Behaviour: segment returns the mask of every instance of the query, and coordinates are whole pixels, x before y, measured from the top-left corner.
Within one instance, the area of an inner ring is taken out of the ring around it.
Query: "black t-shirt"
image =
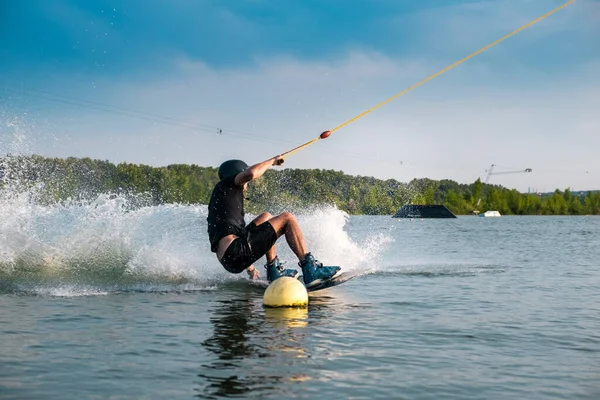
[[[208,233],[212,252],[216,252],[219,240],[227,235],[232,234],[242,237],[246,237],[243,200],[244,200],[243,186],[239,186],[234,183],[235,176],[221,181],[214,187],[208,207],[208,215],[207,219],[208,225]]]

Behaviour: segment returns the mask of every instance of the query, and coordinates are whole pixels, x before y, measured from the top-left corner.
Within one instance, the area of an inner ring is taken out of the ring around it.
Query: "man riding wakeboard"
[[[267,280],[270,282],[282,276],[295,277],[298,272],[294,269],[284,269],[277,256],[275,243],[279,237],[284,235],[288,244],[299,260],[299,265],[302,269],[304,282],[307,289],[335,277],[342,268],[335,266],[324,266],[313,257],[307,250],[303,235],[295,216],[287,211],[275,217],[267,212],[261,214],[246,226],[244,218],[244,194],[250,181],[260,178],[271,166],[280,165],[285,161],[278,156],[248,167],[246,163],[240,160],[229,160],[222,163],[218,170],[219,181],[213,190],[208,209],[208,233],[212,251],[226,270],[232,273],[240,273],[245,270],[252,279],[259,279],[259,274],[252,264],[266,254],[267,262],[265,266],[267,272]]]

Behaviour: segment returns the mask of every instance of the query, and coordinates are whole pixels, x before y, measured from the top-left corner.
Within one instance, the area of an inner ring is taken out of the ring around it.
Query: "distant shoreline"
[[[346,175],[342,171],[309,169],[268,170],[264,177],[251,185],[248,195],[248,212],[279,211],[332,204],[351,215],[394,215],[404,204],[442,204],[457,215],[467,215],[476,210],[483,212],[490,210],[498,211],[503,215],[600,215],[600,191],[585,191],[572,192],[568,189],[545,193],[526,194],[497,185],[484,184],[479,179],[471,184],[460,184],[452,180],[414,179],[407,183],[370,177]],[[115,164],[111,162],[86,158],[51,158],[34,155],[30,156],[9,156],[0,158],[0,187],[6,190],[18,191],[33,190],[37,201],[48,205],[69,199],[92,200],[101,194],[134,195],[142,206],[173,203],[194,204],[208,204],[211,192],[218,179],[216,168],[195,165],[177,164],[161,167],[124,163]],[[480,206],[476,208],[477,198],[481,198]]]

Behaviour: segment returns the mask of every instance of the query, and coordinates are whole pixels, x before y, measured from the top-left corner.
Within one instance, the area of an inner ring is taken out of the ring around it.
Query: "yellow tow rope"
[[[443,69],[421,81],[413,85],[401,92],[385,100],[347,121],[328,131],[324,132],[314,139],[282,154],[281,157],[284,158],[301,150],[321,139],[325,139],[332,133],[346,126],[388,103],[446,72],[468,60],[485,51],[514,35],[544,19],[575,2],[575,0],[571,0],[526,24],[495,41]]]

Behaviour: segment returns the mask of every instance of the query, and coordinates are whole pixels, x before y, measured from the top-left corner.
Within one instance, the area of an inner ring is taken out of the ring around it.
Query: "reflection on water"
[[[290,382],[302,383],[311,379],[306,367],[307,360],[311,356],[307,340],[310,310],[306,308],[263,308],[261,299],[251,290],[233,297],[217,300],[210,319],[214,330],[212,335],[202,343],[203,347],[215,356],[210,363],[202,365],[196,390],[198,397],[209,398],[239,396],[292,395]],[[313,317],[322,318],[326,301],[321,300]]]
[[[214,311],[214,313],[210,320],[214,327],[214,335],[202,343],[210,351],[214,353],[218,356],[218,363],[216,367],[232,365],[231,360],[242,359],[249,356],[255,355],[259,357],[267,356],[259,347],[250,343],[249,336],[256,332],[255,320],[253,306],[249,299],[232,299],[219,301],[219,305]]]

